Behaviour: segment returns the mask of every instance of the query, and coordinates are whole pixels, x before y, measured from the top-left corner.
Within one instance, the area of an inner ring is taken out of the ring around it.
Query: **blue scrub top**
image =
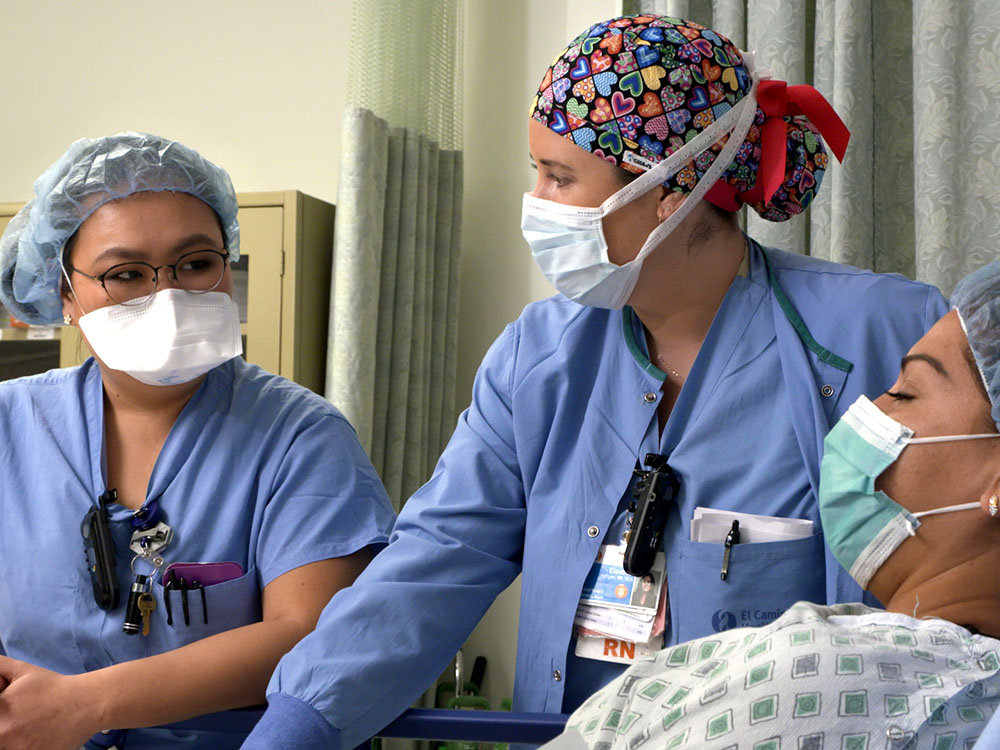
[[[792,426],[773,317],[767,304],[770,287],[768,269],[763,262],[751,263],[747,276],[734,278],[702,346],[707,355],[697,359],[661,435],[655,414],[651,414],[639,448],[639,456],[655,453],[666,456],[680,482],[668,532],[673,547],[690,538],[689,524],[695,507],[702,506],[738,511],[745,509],[746,491],[761,487],[769,493],[765,503],[768,515],[809,519],[819,526],[819,517]],[[717,592],[715,602],[724,596],[729,603],[711,612],[713,630],[768,624],[793,594],[783,585],[771,585],[755,591],[740,583],[742,577],[770,574],[754,561],[752,571],[733,563],[729,582],[720,581],[722,553],[712,559],[709,552],[708,559],[692,563],[694,575],[671,575],[683,563],[678,559],[668,566],[668,590],[679,610],[669,633],[671,643],[686,639],[679,633],[689,625],[704,634],[704,615],[680,604],[700,587]],[[625,665],[575,657],[576,636],[568,647],[562,711],[569,714],[594,692],[594,685],[605,685],[626,669]],[[635,360],[660,381],[666,376],[649,361],[642,323],[629,309],[623,317],[623,334]],[[707,466],[700,437],[714,430],[725,430],[730,446],[742,436],[749,443],[759,436],[753,451],[726,450]],[[614,544],[621,542],[631,496],[631,484],[620,499],[617,512],[603,543]],[[796,590],[814,600],[825,600],[825,582],[821,574],[798,583]],[[790,554],[821,555],[813,544],[793,545]],[[710,545],[692,544],[693,549],[707,549]],[[732,595],[743,596],[737,605]],[[776,484],[775,477],[786,479]]]
[[[824,547],[815,501],[823,436],[860,393],[879,394],[894,381],[902,355],[948,309],[936,289],[920,283],[772,250],[751,243],[749,277],[734,280],[659,439],[655,418],[663,374],[648,361],[633,313],[584,307],[558,296],[529,306],[488,351],[475,381],[472,404],[464,413],[430,481],[409,500],[395,526],[390,544],[351,589],[337,593],[313,633],[283,658],[269,685],[269,711],[243,747],[256,750],[278,740],[302,747],[354,746],[393,719],[440,673],[498,593],[523,571],[514,702],[515,710],[558,712],[598,689],[619,668],[583,667],[570,655],[573,618],[583,582],[602,542],[618,535],[623,499],[634,465],[649,451],[666,454],[682,483],[665,535],[670,612],[667,645],[736,625],[768,623],[796,600],[859,601],[863,593]],[[721,582],[722,545],[689,542],[690,513],[697,505],[814,520],[816,535],[799,541],[736,545],[727,580]],[[361,634],[348,644],[336,636],[345,629]]]
[[[167,651],[222,631],[261,620],[261,589],[280,575],[304,564],[344,555],[385,542],[394,517],[382,485],[349,424],[332,405],[306,389],[236,358],[212,370],[181,412],[158,457],[150,479],[147,500],[156,499],[176,536],[163,554],[167,562],[238,562],[245,575],[205,589],[209,623],[205,626],[200,595],[189,594],[190,625],[184,625],[179,592],[172,592],[173,625],[169,625],[159,580],[153,588],[157,601],[148,638],[122,633],[125,604],[133,577],[130,569],[131,510],[115,504],[108,508],[116,550],[120,604],[111,612],[97,608],[84,555],[80,521],[104,491],[104,391],[99,369],[92,358],[82,366],[0,383],[0,529],[0,643],[9,656],[69,675]],[[124,748],[237,748],[243,737],[184,731],[130,730]],[[152,570],[139,560],[137,570],[146,574]]]

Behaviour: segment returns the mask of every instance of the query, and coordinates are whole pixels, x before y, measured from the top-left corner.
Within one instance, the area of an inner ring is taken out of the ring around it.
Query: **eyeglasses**
[[[66,263],[66,268],[100,283],[108,295],[114,302],[125,305],[142,305],[156,292],[158,285],[158,273],[160,269],[168,269],[176,286],[191,293],[205,293],[216,289],[222,281],[229,254],[213,250],[200,250],[183,255],[175,263],[156,266],[140,261],[116,264],[98,276],[90,275]]]

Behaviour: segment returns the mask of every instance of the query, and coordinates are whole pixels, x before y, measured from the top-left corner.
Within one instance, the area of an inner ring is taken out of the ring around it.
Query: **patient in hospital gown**
[[[850,575],[885,604],[885,611],[858,604],[819,605],[800,601],[769,626],[729,630],[668,648],[643,659],[584,703],[570,718],[565,734],[551,743],[552,749],[699,748],[726,750],[868,750],[873,748],[955,750],[973,747],[1000,703],[1000,467],[1000,418],[1000,263],[992,263],[963,280],[953,294],[953,308],[908,352],[894,387],[873,403],[862,396],[826,437],[818,501],[826,544]]]

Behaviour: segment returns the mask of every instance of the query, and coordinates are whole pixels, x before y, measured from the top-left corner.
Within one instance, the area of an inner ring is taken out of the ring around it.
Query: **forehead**
[[[194,234],[204,234],[223,243],[222,231],[215,213],[206,203],[188,194],[165,191],[155,192],[141,192],[103,204],[86,219],[77,231],[73,251],[75,258],[90,253],[98,253],[112,246],[152,251],[168,249],[175,243]]]
[[[969,366],[972,356],[968,341],[956,311],[952,310],[938,321],[909,351],[909,355],[926,355],[937,359],[946,369],[950,380],[957,386],[963,388],[978,389],[973,371]],[[909,364],[906,369],[915,368],[915,364]]]
[[[530,156],[538,163],[545,161],[556,161],[563,165],[571,168],[581,174],[591,174],[614,178],[619,167],[580,147],[573,142],[559,135],[535,120],[529,119],[528,131]]]

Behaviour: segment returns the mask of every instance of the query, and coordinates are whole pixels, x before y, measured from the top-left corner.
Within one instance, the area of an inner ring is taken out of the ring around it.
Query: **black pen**
[[[200,590],[203,609],[203,620],[205,625],[208,625],[207,608],[207,604],[205,588],[200,583],[198,580],[194,580],[191,585],[192,590]]]
[[[732,546],[740,542],[739,520],[733,520],[732,526],[725,540],[725,548],[720,579],[724,581],[727,579],[729,567]]]
[[[188,591],[184,578],[180,576],[180,587],[185,626],[190,626],[189,608],[187,595]]]
[[[167,624],[172,626],[171,592],[174,586],[174,571],[170,570],[166,581],[163,587],[164,601],[167,614]]]

